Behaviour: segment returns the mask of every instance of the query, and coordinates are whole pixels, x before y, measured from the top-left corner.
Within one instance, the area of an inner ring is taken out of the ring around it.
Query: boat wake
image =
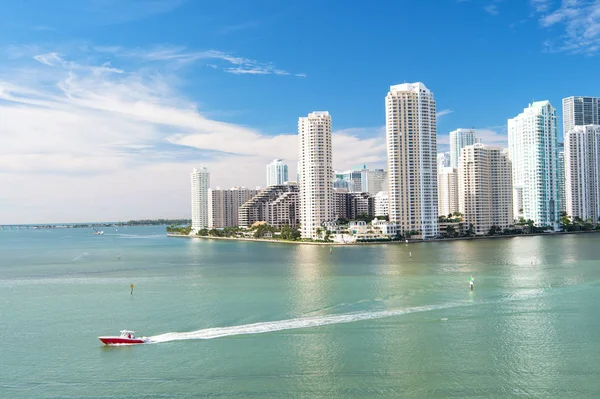
[[[202,340],[233,336],[268,333],[286,330],[318,327],[322,326],[385,318],[415,313],[486,304],[530,299],[543,295],[541,290],[532,290],[532,292],[503,298],[499,300],[467,301],[453,302],[442,304],[415,307],[393,310],[349,313],[323,316],[304,317],[292,319],[257,323],[235,326],[210,328],[189,332],[173,332],[147,337],[147,343],[160,343],[183,340]]]

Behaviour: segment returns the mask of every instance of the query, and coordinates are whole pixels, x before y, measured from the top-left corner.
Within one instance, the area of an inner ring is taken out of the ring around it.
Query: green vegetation
[[[121,226],[125,226],[125,225],[129,226],[152,225],[175,225],[179,226],[191,224],[191,219],[146,219],[142,220],[131,220],[127,222],[121,222],[114,225]]]
[[[578,217],[571,218],[570,216],[565,213],[560,218],[560,225],[563,230],[568,232],[583,231],[600,230],[600,224],[598,224],[598,221],[594,221],[590,218],[584,221],[582,218]]]
[[[267,224],[260,224],[246,229],[235,227],[204,229],[198,231],[197,235],[206,237],[243,238],[254,238],[259,239],[264,238],[287,241],[295,241],[300,239],[300,233],[298,229],[286,225],[279,229]]]
[[[189,235],[191,231],[191,225],[183,226],[181,226],[176,224],[172,224],[166,227],[166,229],[167,233],[185,235]]]

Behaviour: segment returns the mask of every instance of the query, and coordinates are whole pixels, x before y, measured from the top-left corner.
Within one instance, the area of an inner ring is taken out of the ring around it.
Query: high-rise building
[[[557,160],[558,164],[557,175],[558,199],[559,203],[559,209],[560,215],[566,212],[566,193],[565,186],[566,188],[565,175],[565,161],[564,157],[565,153],[564,148],[564,143],[557,143]]]
[[[566,203],[567,213],[572,217],[578,217],[584,220],[591,219],[592,223],[598,223],[600,214],[600,125],[590,125],[586,126],[576,126],[570,131],[565,134],[565,165],[566,187]]]
[[[389,216],[389,202],[388,195],[387,191],[382,191],[377,193],[375,197],[375,216],[378,217]]]
[[[333,184],[334,189],[342,189],[347,191],[348,192],[352,191],[354,185],[353,181],[349,181],[338,178],[337,177]]]
[[[350,192],[362,192],[362,186],[363,186],[362,182],[363,172],[362,174],[363,169],[366,169],[366,165],[364,165],[359,168],[355,168],[345,171],[335,172],[336,180],[342,180],[348,182],[348,187]]]
[[[556,111],[549,101],[539,101],[531,104],[520,114],[514,118],[508,120],[508,131],[509,155],[512,162],[514,216],[517,218],[532,219],[536,226],[558,228],[559,211],[557,177],[558,168],[557,151],[557,120]]]
[[[576,126],[592,125],[593,124],[600,125],[600,98],[594,97],[571,96],[563,99],[562,103],[563,107],[563,135],[572,130]]]
[[[437,163],[438,175],[440,172],[441,168],[450,167],[450,152],[439,152],[441,153],[437,153]]]
[[[382,169],[363,169],[361,179],[362,192],[368,193],[372,196],[374,196],[378,193],[387,189],[387,172]]]
[[[334,214],[336,219],[356,220],[362,213],[370,217],[375,217],[375,198],[368,193],[364,192],[359,193],[349,192],[342,190],[334,190],[333,194],[334,200]]]
[[[390,221],[398,223],[400,234],[417,230],[424,239],[438,235],[438,219],[436,137],[436,105],[433,94],[422,82],[391,86],[386,98],[386,139],[388,159],[389,209]]]
[[[459,211],[458,179],[458,169],[449,167],[441,169],[437,176],[438,192],[438,213],[445,216]]]
[[[210,175],[206,167],[201,167],[200,169],[194,168],[191,174],[191,191],[192,213],[192,230],[195,232],[208,227],[209,218],[208,213],[208,192],[210,184]]]
[[[299,188],[297,184],[291,183],[287,183],[282,185],[272,185],[262,190],[239,208],[239,225],[242,227],[248,227],[257,222],[265,222],[274,227],[281,228],[287,225],[293,228],[297,227],[299,223],[300,212],[299,201]]]
[[[208,228],[238,227],[239,223],[238,217],[239,207],[258,194],[259,190],[252,189],[248,189],[244,187],[234,187],[229,190],[213,189],[209,189],[208,194],[209,198],[208,202],[209,212],[208,211],[209,219]]]
[[[475,129],[460,129],[450,132],[450,167],[455,168],[459,168],[458,161],[459,163],[460,152],[463,147],[477,143],[475,136]]]
[[[330,114],[326,112],[312,112],[306,117],[300,117],[298,123],[299,147],[299,183],[300,187],[301,231],[302,238],[318,239],[317,229],[321,228],[324,222],[333,221],[333,180],[332,157],[332,124]]]
[[[288,181],[288,168],[287,164],[283,163],[282,159],[275,159],[271,163],[267,165],[266,169],[267,173],[267,187],[273,185],[281,185]]]
[[[336,182],[339,180],[348,182],[348,190],[351,192],[367,192],[374,196],[380,191],[386,189],[387,183],[387,173],[382,169],[367,169],[366,165],[361,166],[345,171],[335,173]],[[338,188],[342,188],[342,183],[338,183]]]
[[[458,173],[459,177],[459,204],[460,211],[463,215],[463,220],[467,226],[473,225],[474,230],[476,235],[483,235],[488,233],[492,226],[502,229],[506,228],[512,224],[513,220],[512,187],[512,179],[511,162],[500,147],[491,147],[479,143],[464,147],[461,151],[460,165]]]

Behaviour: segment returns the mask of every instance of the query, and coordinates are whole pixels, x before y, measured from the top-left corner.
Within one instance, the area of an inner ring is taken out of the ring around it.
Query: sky
[[[447,150],[449,132],[457,128],[476,128],[484,144],[507,146],[506,122],[533,101],[549,100],[561,115],[561,98],[573,95],[600,96],[600,0],[405,0],[366,2],[334,0],[279,1],[121,0],[30,0],[3,4],[0,16],[0,224],[47,223],[190,217],[190,172],[195,165],[209,167],[212,188],[266,185],[265,165],[275,158],[282,158],[289,164],[291,176],[296,172],[298,117],[327,109],[332,116],[334,169],[341,170],[364,164],[370,167],[386,167],[384,98],[392,84],[421,81],[436,95],[439,151]]]

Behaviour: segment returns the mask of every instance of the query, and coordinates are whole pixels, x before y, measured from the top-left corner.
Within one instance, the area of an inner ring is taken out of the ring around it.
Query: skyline
[[[483,144],[507,146],[506,122],[534,100],[549,100],[561,115],[562,97],[600,95],[587,90],[600,84],[594,71],[600,38],[593,10],[600,10],[600,1],[559,6],[558,2],[537,0],[518,5],[497,1],[436,1],[437,13],[430,12],[432,1],[406,1],[399,5],[387,2],[366,10],[311,1],[302,6],[235,2],[245,20],[236,19],[227,12],[232,4],[201,4],[188,1],[103,1],[84,5],[62,0],[49,5],[41,1],[6,5],[0,18],[0,218],[0,224],[100,221],[189,216],[189,174],[193,167],[208,166],[214,186],[263,186],[265,164],[275,158],[284,158],[290,166],[289,176],[295,176],[297,156],[296,124],[298,117],[320,109],[330,111],[333,121],[333,169],[344,170],[361,163],[373,168],[386,166],[384,98],[391,85],[422,81],[434,92],[437,104],[438,151],[447,150],[449,132],[458,128],[475,128]],[[422,37],[397,41],[406,31],[420,26],[420,19],[402,21],[400,27],[382,23],[390,13],[408,13],[425,16],[433,31]],[[561,74],[576,62],[581,79],[561,79]],[[303,10],[318,4],[324,15],[308,16]],[[398,64],[407,52],[418,55],[415,62]],[[320,26],[314,30],[302,28],[307,22]],[[505,59],[518,56],[519,66]]]

